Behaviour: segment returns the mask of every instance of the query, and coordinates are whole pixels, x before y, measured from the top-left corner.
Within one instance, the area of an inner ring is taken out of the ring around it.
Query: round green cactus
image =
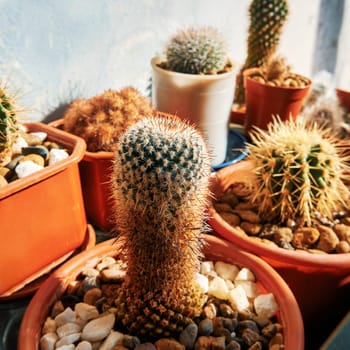
[[[247,48],[247,57],[237,77],[235,92],[234,103],[239,105],[243,105],[245,101],[245,94],[243,74],[245,69],[263,67],[275,53],[279,44],[281,32],[289,12],[287,0],[252,0],[249,9],[249,13],[250,23],[248,31]]]
[[[0,165],[3,165],[7,163],[11,160],[12,152],[12,146],[18,136],[19,132],[17,124],[16,113],[16,109],[15,105],[14,98],[8,94],[3,86],[0,86]]]
[[[194,278],[198,267],[201,248],[201,234],[205,228],[205,208],[208,198],[208,182],[210,174],[210,161],[205,142],[196,129],[175,117],[167,116],[154,116],[142,120],[129,128],[120,138],[116,150],[113,179],[116,221],[120,238],[124,243],[124,252],[127,265],[126,277],[116,299],[116,304],[120,311],[117,316],[127,330],[145,339],[161,335],[166,336],[180,332],[192,319],[200,314],[204,300],[204,295]]]
[[[307,125],[302,119],[296,122],[292,121],[285,123],[276,118],[273,123],[269,124],[267,131],[257,129],[251,133],[251,142],[248,158],[254,161],[256,168],[257,188],[251,196],[251,201],[257,203],[263,218],[268,221],[276,220],[280,223],[290,219],[294,220],[298,223],[310,226],[315,215],[322,215],[331,218],[333,211],[344,206],[349,196],[349,191],[343,180],[345,179],[344,172],[348,170],[347,157],[343,154],[341,146],[335,137],[330,136],[328,130],[320,128],[317,124]]]
[[[227,47],[224,39],[216,28],[212,27],[201,27],[196,29],[192,28],[181,29],[170,39],[165,51],[168,69],[176,72],[192,74],[215,74],[224,70],[225,66],[228,62]]]

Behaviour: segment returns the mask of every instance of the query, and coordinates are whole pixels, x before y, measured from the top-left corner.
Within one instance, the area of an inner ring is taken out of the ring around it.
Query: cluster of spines
[[[280,223],[284,223],[289,219],[310,226],[315,215],[323,215],[331,219],[333,211],[344,207],[349,195],[349,190],[344,183],[346,171],[348,171],[347,156],[343,154],[342,146],[338,143],[336,138],[331,136],[328,131],[314,124],[307,125],[303,120],[283,122],[276,118],[274,122],[269,124],[267,132],[259,129],[252,132],[249,156],[255,163],[257,180],[257,189],[251,197],[251,201],[258,204],[262,216],[267,220],[275,219]]]
[[[234,102],[238,105],[243,105],[245,101],[245,93],[243,77],[244,70],[251,68],[256,68],[261,67],[266,64],[271,57],[276,53],[279,42],[282,29],[289,12],[287,0],[252,0],[249,9],[249,13],[250,23],[248,31],[247,48],[247,57],[237,77],[235,91]]]
[[[116,152],[112,187],[116,205],[116,222],[120,238],[124,243],[124,252],[128,267],[126,277],[115,302],[120,310],[119,319],[127,329],[135,332],[145,338],[150,338],[161,335],[165,336],[178,333],[196,317],[200,314],[204,299],[203,293],[195,281],[194,276],[198,268],[201,248],[201,234],[205,228],[205,208],[208,198],[208,181],[210,173],[210,161],[205,142],[195,128],[175,117],[165,116],[154,116],[142,120],[129,128],[120,138]]]
[[[11,159],[12,153],[12,146],[18,136],[19,132],[16,114],[17,114],[14,98],[7,92],[4,82],[0,86],[0,165],[8,163]]]
[[[116,143],[119,136],[126,128],[139,120],[144,116],[151,115],[153,112],[149,99],[145,97],[136,89],[132,87],[126,87],[118,91],[109,89],[100,94],[88,99],[77,99],[69,106],[64,115],[63,121],[65,130],[81,137],[86,141],[88,151],[92,152],[105,151],[109,152],[113,151]]]
[[[228,62],[227,46],[224,39],[218,30],[215,27],[207,26],[205,27],[180,29],[168,42],[165,53],[167,62],[167,68],[172,71],[177,72],[191,74],[215,74],[224,70],[225,67]]]

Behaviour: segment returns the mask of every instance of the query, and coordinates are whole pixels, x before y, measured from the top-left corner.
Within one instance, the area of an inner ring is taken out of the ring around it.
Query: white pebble
[[[247,268],[243,267],[238,273],[235,279],[235,280],[246,281],[255,281],[255,276],[251,270]]]
[[[44,323],[42,331],[42,333],[51,333],[56,332],[57,326],[56,322],[53,318],[49,317],[48,316]]]
[[[89,342],[84,340],[84,341],[79,342],[76,347],[75,350],[92,350],[92,346]]]
[[[38,171],[43,169],[44,167],[37,164],[30,160],[27,160],[20,163],[16,166],[15,171],[19,179],[27,176]]]
[[[210,294],[222,300],[223,300],[227,299],[228,291],[229,293],[225,280],[220,277],[216,276],[211,280],[209,282],[208,294]]]
[[[22,152],[22,147],[28,147],[28,143],[26,141],[22,136],[18,136],[16,140],[15,141],[12,146],[12,150],[13,154],[21,154]]]
[[[65,345],[57,347],[56,348],[55,350],[74,350],[75,348],[74,344],[68,344],[70,345]]]
[[[239,272],[239,268],[236,266],[232,264],[226,263],[221,261],[217,261],[215,264],[215,270],[218,275],[224,279],[234,281],[236,277]]]
[[[39,132],[31,132],[30,134],[35,136],[39,139],[40,139],[41,142],[45,141],[47,137],[47,133],[45,132],[41,132],[37,131]]]
[[[58,348],[64,345],[68,345],[73,344],[79,340],[80,340],[81,333],[75,333],[73,334],[72,334],[65,336],[57,341],[56,346],[56,348]]]
[[[59,338],[62,338],[71,334],[78,333],[81,331],[81,327],[78,324],[69,322],[57,328],[56,333],[58,334]]]
[[[112,265],[116,264],[116,260],[112,257],[104,257],[101,262],[97,265],[96,269],[100,271]]]
[[[66,308],[66,309],[55,317],[55,321],[56,321],[58,328],[66,323],[76,323],[76,316],[73,310],[69,307]]]
[[[245,292],[242,286],[238,285],[233,289],[228,292],[228,299],[230,303],[231,303],[233,307],[237,308],[238,311],[244,311],[248,309],[250,305],[249,301]]]
[[[52,332],[51,332],[43,335],[40,339],[40,349],[43,350],[53,350],[55,349],[55,345],[58,338],[57,334]]]
[[[80,302],[75,305],[75,311],[77,318],[83,320],[83,321],[87,321],[98,317],[99,315],[99,313],[96,307],[92,305],[86,303]]]
[[[49,155],[49,165],[53,165],[53,164],[57,163],[57,162],[67,158],[69,155],[65,150],[61,149],[56,149],[54,148],[50,150]]]
[[[202,274],[198,273],[196,273],[195,278],[198,284],[204,293],[206,293],[208,292],[209,284],[208,278]]]
[[[274,316],[278,310],[278,305],[273,294],[272,293],[269,293],[265,294],[261,294],[254,299],[254,307],[256,312],[258,316],[262,317],[266,317],[269,318]]]
[[[201,263],[200,269],[200,273],[204,275],[206,275],[210,274],[211,271],[214,271],[214,265],[212,261],[205,261]]]
[[[107,337],[107,336],[113,328],[115,320],[115,315],[113,314],[107,314],[107,315],[94,319],[87,323],[83,329],[82,334],[82,340],[93,341],[97,341],[102,340]]]
[[[241,281],[240,280],[236,281],[236,286],[240,285],[241,286],[242,286],[248,298],[253,299],[259,295],[260,294],[260,290],[258,286],[255,282],[249,281]]]
[[[121,333],[116,331],[111,331],[111,332],[105,340],[99,350],[113,350],[113,348],[117,345],[121,345],[124,337],[124,334]]]

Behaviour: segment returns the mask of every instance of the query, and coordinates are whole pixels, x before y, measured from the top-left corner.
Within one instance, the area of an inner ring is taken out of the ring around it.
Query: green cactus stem
[[[118,311],[117,317],[129,332],[137,334],[144,339],[177,334],[196,317],[200,314],[204,300],[204,295],[194,278],[199,265],[201,246],[201,234],[205,228],[205,209],[208,198],[208,181],[210,173],[210,161],[204,140],[195,128],[175,117],[169,116],[155,116],[141,120],[129,128],[120,138],[116,151],[113,180],[116,220],[118,231],[124,243],[124,252],[127,265],[126,277],[115,301]]]
[[[257,205],[263,218],[269,221],[275,220],[279,223],[285,223],[289,218],[300,224],[311,226],[313,218],[317,215],[331,218],[334,210],[344,207],[349,197],[349,189],[344,183],[346,171],[350,170],[347,163],[348,157],[343,152],[342,146],[334,136],[329,135],[329,130],[320,128],[317,124],[306,124],[304,120],[290,121],[285,123],[276,118],[269,125],[267,131],[257,129],[251,133],[251,142],[248,158],[254,161],[256,168],[257,188],[251,196],[250,200]]]
[[[12,153],[12,146],[19,134],[16,116],[17,111],[16,110],[14,98],[9,95],[3,86],[0,86],[0,165],[4,165],[8,163],[11,159]]]
[[[191,74],[216,74],[224,70],[226,65],[230,65],[227,53],[227,47],[224,39],[216,28],[208,26],[209,27],[191,28],[180,29],[169,41],[166,47],[166,68],[172,71],[177,72]]]
[[[237,77],[235,90],[234,103],[241,106],[245,104],[245,94],[243,74],[244,70],[251,68],[259,68],[266,64],[272,56],[276,53],[280,39],[281,32],[288,15],[288,2],[285,0],[252,0],[249,9],[249,13],[250,23],[248,31],[247,48],[247,57]]]

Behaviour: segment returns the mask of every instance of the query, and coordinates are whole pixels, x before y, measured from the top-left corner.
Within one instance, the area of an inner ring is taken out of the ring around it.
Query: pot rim
[[[284,248],[271,246],[264,243],[253,240],[251,237],[242,235],[224,220],[211,204],[208,209],[209,218],[208,222],[217,234],[236,244],[241,248],[258,255],[280,262],[292,264],[298,266],[321,267],[325,269],[332,269],[336,268],[350,271],[350,253],[338,254],[314,254],[295,251],[290,251]],[[251,171],[252,167],[251,161],[247,160],[243,160],[220,170],[212,174],[211,183],[211,188],[214,195],[221,191],[221,193],[229,187],[233,183],[235,172],[241,176],[247,176],[247,173]],[[225,182],[225,188],[222,187],[222,179],[230,175],[230,180]]]

